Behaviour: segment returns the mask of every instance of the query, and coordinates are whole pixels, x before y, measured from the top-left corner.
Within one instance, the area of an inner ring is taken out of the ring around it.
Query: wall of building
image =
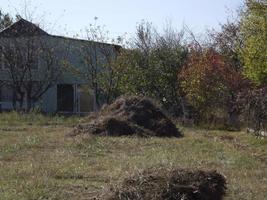
[[[42,97],[36,106],[41,110],[45,112],[52,113],[57,112],[57,84],[72,84],[75,89],[75,96],[79,101],[75,106],[75,110],[76,112],[80,111],[80,107],[77,109],[77,104],[79,107],[82,100],[82,107],[87,109],[92,107],[93,103],[92,104],[93,99],[92,94],[86,95],[84,91],[82,97],[78,90],[79,85],[88,85],[89,82],[88,77],[83,76],[88,69],[88,65],[85,65],[83,61],[83,55],[81,51],[82,48],[92,49],[90,45],[95,44],[91,42],[87,41],[71,39],[62,37],[50,36],[43,36],[38,38],[46,44],[49,49],[53,49],[54,57],[59,61],[64,61],[64,69],[56,84],[47,91]],[[45,70],[45,63],[41,58],[38,63],[38,68],[34,74],[34,81],[43,80],[46,75]],[[0,62],[0,80],[12,80],[8,71],[4,68],[3,63]],[[12,102],[4,102],[4,106],[8,108],[12,109]],[[114,46],[106,44],[99,44],[105,46],[105,48],[114,49],[114,54],[115,52]],[[90,101],[88,106],[84,105],[86,100]],[[59,64],[62,68],[63,62],[59,62],[58,66]],[[73,69],[74,69],[81,73],[74,73]],[[21,38],[22,44],[26,38]],[[4,42],[0,40],[0,45]],[[100,52],[97,50],[98,54]],[[99,68],[101,69],[101,65]],[[4,41],[6,43],[8,42]]]
[[[42,97],[38,103],[41,110],[47,113],[53,113],[57,112],[57,86],[54,86],[48,90]]]

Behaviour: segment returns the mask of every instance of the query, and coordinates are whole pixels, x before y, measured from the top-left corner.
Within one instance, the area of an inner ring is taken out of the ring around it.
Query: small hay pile
[[[208,171],[190,171],[182,169],[169,170],[163,169],[150,169],[131,177],[124,180],[121,185],[114,189],[114,188],[107,192],[102,195],[100,199],[109,200],[219,200],[223,199],[225,193],[226,187],[226,181],[224,177],[218,173],[214,171],[206,172]]]
[[[123,136],[121,135],[135,135],[147,137],[148,136],[171,137],[177,137],[181,136],[180,132],[178,131],[176,127],[168,117],[162,112],[160,108],[153,103],[150,99],[143,97],[133,96],[123,97],[118,98],[113,104],[104,106],[98,113],[95,113],[87,118],[85,122],[75,127],[73,135],[78,135],[82,133],[86,133],[98,135]]]

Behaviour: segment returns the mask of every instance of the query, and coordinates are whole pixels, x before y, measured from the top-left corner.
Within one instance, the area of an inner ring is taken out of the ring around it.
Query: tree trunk
[[[13,110],[17,110],[17,96],[15,91],[13,88],[13,96],[12,100]]]
[[[26,112],[30,112],[32,108],[32,102],[31,98],[27,95],[26,106]]]
[[[100,107],[99,98],[99,94],[98,89],[96,86],[94,89],[95,106],[95,111],[99,111]]]
[[[235,111],[232,111],[228,112],[229,119],[228,124],[229,127],[227,127],[231,130],[237,131],[240,130],[240,125],[239,114]]]
[[[33,90],[29,89],[26,94],[26,112],[30,112],[34,107],[34,106],[37,101],[36,99],[31,96],[32,92],[32,91]]]
[[[20,96],[21,97],[16,99],[19,101],[19,110],[22,111],[23,110],[24,96],[25,96],[24,93],[21,93]]]
[[[184,98],[182,96],[181,98],[181,102],[180,100],[182,111],[183,121],[184,121],[188,118],[188,114],[185,104]]]

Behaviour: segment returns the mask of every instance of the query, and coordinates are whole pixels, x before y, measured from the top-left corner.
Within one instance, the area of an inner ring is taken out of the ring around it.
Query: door
[[[89,86],[87,85],[79,85],[79,89],[78,87],[79,92],[80,108],[80,112],[85,113],[94,111],[94,100],[93,91],[89,89]]]
[[[60,112],[73,112],[74,110],[74,90],[73,85],[69,84],[59,84],[57,87],[57,110]]]

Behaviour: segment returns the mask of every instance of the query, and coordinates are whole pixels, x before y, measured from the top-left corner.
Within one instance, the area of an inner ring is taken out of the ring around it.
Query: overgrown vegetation
[[[1,115],[0,128],[0,197],[4,200],[58,200],[71,199],[76,200],[89,199],[97,196],[112,185],[117,185],[125,178],[137,173],[143,169],[154,167],[170,170],[176,167],[186,169],[216,170],[225,176],[227,181],[227,191],[225,199],[263,199],[267,196],[266,189],[267,140],[261,140],[242,132],[211,131],[196,129],[180,128],[184,134],[184,138],[147,138],[125,137],[99,137],[93,136],[65,137],[72,129],[71,125],[77,123],[78,118],[70,118],[27,115],[18,115],[14,113]]]
[[[264,45],[267,33],[265,27],[267,19],[266,12],[267,6],[265,1],[247,0],[237,19],[229,19],[225,24],[221,24],[221,30],[209,30],[206,34],[205,40],[197,38],[191,31],[186,28],[180,31],[176,31],[169,23],[163,31],[156,30],[151,23],[143,22],[138,25],[136,31],[136,35],[128,44],[127,48],[121,51],[115,62],[115,71],[119,77],[116,79],[118,82],[117,94],[134,94],[145,95],[156,99],[161,102],[166,109],[184,122],[188,122],[213,127],[223,127],[230,130],[239,130],[242,125],[250,125],[242,119],[254,117],[248,116],[246,111],[244,102],[248,101],[243,94],[254,93],[258,93],[253,91],[265,87],[266,56],[267,52]],[[243,95],[243,99],[239,98]]]
[[[117,70],[121,72],[122,75],[120,79],[119,86],[120,92],[124,94],[136,94],[148,96],[156,99],[162,103],[166,108],[174,114],[182,116],[185,111],[183,98],[181,88],[179,84],[177,73],[181,70],[187,54],[187,48],[183,45],[184,35],[183,31],[179,32],[175,31],[169,24],[164,30],[163,33],[159,33],[150,23],[142,22],[137,28],[136,36],[131,44],[129,49],[122,51],[117,61]]]
[[[221,127],[232,130],[239,130],[242,125],[247,125],[245,119],[252,118],[257,115],[247,116],[250,112],[246,112],[246,103],[250,99],[244,99],[248,93],[258,94],[257,91],[266,86],[267,61],[266,38],[267,6],[265,0],[245,0],[244,6],[238,14],[237,19],[229,18],[225,24],[221,24],[221,30],[208,30],[201,39],[197,37],[186,27],[178,31],[168,23],[163,30],[158,30],[151,23],[143,21],[136,27],[136,35],[132,38],[121,48],[117,46],[107,47],[94,42],[91,46],[80,49],[83,59],[79,62],[87,64],[86,72],[73,72],[84,76],[90,82],[88,91],[93,92],[98,110],[103,103],[110,103],[119,96],[124,94],[143,95],[154,98],[161,103],[174,116],[185,122],[214,127]],[[110,41],[106,31],[96,24],[86,29],[86,39],[104,43]],[[12,17],[2,12],[0,16],[0,30],[12,23]],[[119,37],[117,42],[121,44],[124,38]],[[253,121],[258,120],[265,121],[254,117]],[[77,66],[68,66],[72,69]],[[252,106],[250,110],[256,108]],[[253,113],[258,112],[254,109]]]
[[[267,41],[267,5],[266,0],[246,0],[246,7],[243,12],[241,16],[241,34],[243,38],[243,48],[239,51],[241,51],[241,56],[243,60],[245,69],[245,73],[247,77],[248,77],[259,85],[267,83],[267,49],[266,45]]]
[[[146,138],[128,137],[104,137],[88,134],[79,134],[74,137],[70,137],[74,127],[84,119],[77,117],[69,117],[57,115],[43,115],[30,109],[32,105],[24,112],[0,113],[0,199],[11,200],[35,200],[94,199],[111,187],[117,185],[126,178],[152,167],[162,169],[170,173],[174,168],[196,170],[215,170],[225,176],[228,188],[225,199],[265,199],[267,195],[267,140],[250,135],[240,131],[244,124],[252,128],[254,132],[266,132],[267,114],[267,90],[266,39],[267,6],[265,0],[246,0],[245,5],[237,20],[230,20],[217,31],[212,30],[207,33],[207,40],[198,39],[190,30],[184,29],[178,32],[169,24],[162,32],[154,28],[152,24],[143,21],[137,28],[137,35],[123,48],[108,49],[113,52],[103,52],[105,62],[98,57],[95,46],[89,49],[81,49],[84,54],[83,62],[87,63],[87,73],[83,73],[90,82],[90,88],[94,93],[99,110],[102,101],[109,103],[122,94],[144,95],[156,99],[182,124],[179,128],[183,134],[183,138],[162,138],[150,137]],[[142,112],[146,108],[141,106],[128,116],[122,116],[127,112],[110,112],[103,121],[97,120],[99,128],[106,121],[108,125],[112,116],[111,124],[121,128],[121,122],[117,119],[136,117],[135,123],[144,127],[148,125],[160,127],[155,122],[147,123],[142,117]],[[106,38],[98,27],[92,27],[86,31],[93,35],[87,39],[94,39],[106,43]],[[196,124],[208,127],[235,130],[235,132],[208,130],[197,128],[183,128],[184,123]],[[0,11],[0,31],[12,23],[12,17]],[[110,135],[123,134],[111,126]],[[28,67],[33,63],[34,53],[27,63]],[[30,83],[19,78],[23,87]],[[30,98],[33,86],[28,85]],[[20,98],[24,100],[25,87]],[[135,124],[125,124],[131,129]],[[101,68],[97,63],[106,62]],[[115,103],[114,107],[121,107],[120,103]],[[0,87],[7,83],[0,81]],[[114,108],[106,105],[107,110]],[[152,120],[150,116],[144,119]],[[173,123],[171,129],[176,129]],[[17,59],[17,63],[24,59]],[[160,130],[156,133],[164,133]]]

